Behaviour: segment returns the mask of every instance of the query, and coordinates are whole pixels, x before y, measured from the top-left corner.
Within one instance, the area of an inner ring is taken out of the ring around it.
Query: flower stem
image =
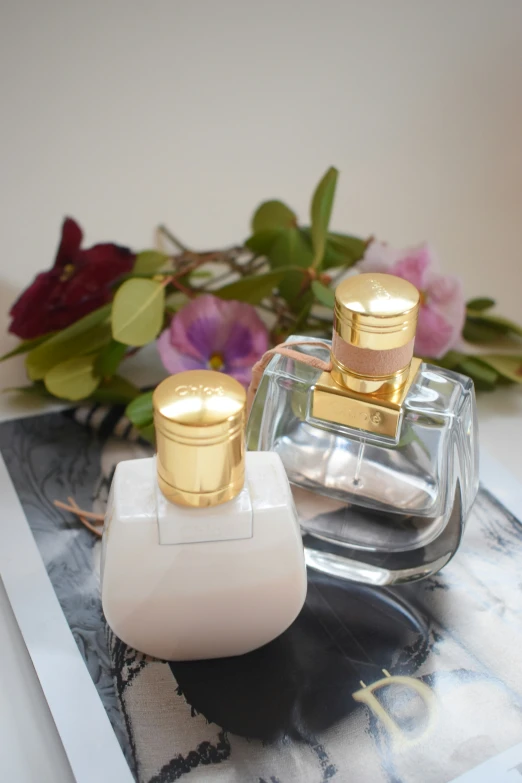
[[[157,229],[158,233],[162,234],[164,236],[176,247],[183,253],[190,253],[189,249],[176,237],[172,233],[164,224],[160,224]]]
[[[175,277],[173,277],[170,282],[175,288],[186,295],[189,299],[194,299],[197,294],[194,289],[188,287],[183,284]]]
[[[104,518],[103,514],[85,511],[80,509],[73,499],[69,497],[69,505],[63,502],[58,500],[53,501],[53,504],[58,508],[78,514],[78,511],[86,518],[94,521],[99,523],[103,522]]]
[[[85,512],[80,508],[72,497],[68,497],[68,499],[70,506],[65,505],[59,501],[54,501],[54,505],[75,514],[83,525],[98,537],[102,537],[102,530],[89,522],[87,517],[91,518],[95,517],[99,521],[103,521],[103,515],[95,515],[89,512]],[[102,516],[101,520],[98,519]]]
[[[181,252],[173,257],[175,273],[167,282],[191,299],[199,294],[207,292],[214,293],[222,286],[241,278],[258,274],[268,263],[266,258],[250,252],[245,246],[235,246],[222,250],[214,250],[199,252],[189,250],[164,224],[157,227],[157,233],[163,236]],[[311,307],[307,306],[297,315],[292,312],[286,302],[277,297],[271,296],[269,304],[265,302],[257,303],[256,307],[276,317],[272,331],[274,335],[279,329],[287,330],[291,333],[308,328],[331,327],[331,320],[310,313]],[[191,272],[205,264],[222,264],[229,268],[211,277],[201,285],[182,284],[179,278],[188,276]],[[303,288],[306,288],[306,275]]]

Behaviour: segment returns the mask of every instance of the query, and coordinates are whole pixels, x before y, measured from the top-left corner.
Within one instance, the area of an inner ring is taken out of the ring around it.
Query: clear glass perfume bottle
[[[244,437],[246,394],[240,383],[221,373],[197,369],[169,377],[155,389],[153,400],[157,455],[153,458],[120,462],[116,468],[108,502],[102,542],[101,577],[102,607],[109,626],[124,642],[142,652],[169,660],[189,660],[239,655],[262,646],[286,630],[300,612],[306,596],[306,572],[301,535],[289,483],[280,458],[274,453],[245,453]]]
[[[331,372],[323,372],[287,356],[276,355],[266,368],[253,403],[247,431],[247,448],[273,451],[280,455],[293,488],[304,536],[306,559],[308,566],[334,576],[381,585],[410,581],[434,574],[448,562],[459,546],[464,526],[478,489],[478,452],[476,410],[473,383],[468,377],[424,363],[412,356],[419,304],[419,291],[405,280],[385,274],[362,274],[348,278],[337,287],[332,342],[291,337],[292,347],[306,358],[315,357],[331,363]]]

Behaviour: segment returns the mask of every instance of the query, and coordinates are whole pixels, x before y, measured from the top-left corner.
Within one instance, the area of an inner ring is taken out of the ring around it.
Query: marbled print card
[[[141,783],[165,783],[179,779],[194,783],[441,783],[459,779],[466,783],[522,783],[522,524],[485,489],[481,489],[458,554],[437,577],[397,588],[379,588],[342,582],[310,572],[307,603],[292,627],[270,645],[240,658],[191,663],[171,663],[150,659],[127,647],[106,630],[99,597],[99,540],[68,513],[55,507],[53,501],[73,497],[81,507],[103,512],[114,467],[117,461],[150,455],[150,448],[115,435],[116,414],[104,419],[97,431],[80,423],[69,413],[54,413],[0,424],[0,448],[65,616],[136,778]]]

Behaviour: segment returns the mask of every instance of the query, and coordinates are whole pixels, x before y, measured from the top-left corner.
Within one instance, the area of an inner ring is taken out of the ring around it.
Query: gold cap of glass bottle
[[[347,278],[337,286],[335,293],[335,329],[345,342],[357,347],[382,351],[401,347],[415,338],[420,296],[418,289],[405,279],[391,275],[380,273],[364,273]]]
[[[206,370],[195,370],[179,373],[168,378],[158,385],[153,395],[154,422],[156,433],[158,483],[162,492],[169,501],[180,505],[202,508],[226,502],[238,495],[244,484],[244,434],[246,411],[246,394],[244,388],[234,379],[222,373]]]
[[[316,418],[388,437],[397,438],[403,403],[421,364],[420,360],[413,357],[414,342],[420,301],[419,291],[408,281],[391,275],[378,273],[365,273],[347,278],[335,290],[334,326],[332,344],[332,373],[324,372],[316,382],[313,396],[312,413]]]
[[[366,273],[347,278],[335,290],[334,327],[332,354],[332,377],[335,382],[344,387],[361,393],[382,395],[394,393],[407,382],[411,362],[419,308],[420,294],[416,287],[406,280],[392,275],[376,273]]]

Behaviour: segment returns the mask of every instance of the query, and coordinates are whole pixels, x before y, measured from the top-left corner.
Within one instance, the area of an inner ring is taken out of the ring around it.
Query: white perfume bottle
[[[225,374],[199,369],[172,376],[161,383],[152,395],[158,457],[122,462],[117,466],[108,503],[103,539],[101,570],[103,610],[108,624],[122,641],[147,654],[167,660],[190,660],[240,655],[262,646],[281,634],[299,614],[306,596],[306,573],[300,529],[289,485],[280,457],[270,452],[244,452],[245,392],[240,384]]]

